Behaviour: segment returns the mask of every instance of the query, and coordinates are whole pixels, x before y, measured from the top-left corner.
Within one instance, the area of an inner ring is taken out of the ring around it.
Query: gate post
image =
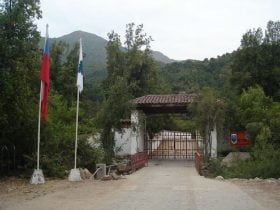
[[[215,123],[213,131],[211,131],[211,158],[217,158],[217,132],[216,125]]]
[[[131,113],[131,123],[132,127],[131,140],[131,154],[134,154],[138,152],[143,152],[144,150],[144,129],[143,122],[141,122],[143,119],[143,117],[141,117],[141,112],[137,110],[133,110]]]

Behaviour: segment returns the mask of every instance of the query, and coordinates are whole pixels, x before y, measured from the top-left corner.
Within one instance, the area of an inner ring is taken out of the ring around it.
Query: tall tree
[[[273,99],[279,101],[280,99],[280,44],[279,40],[280,34],[280,25],[279,21],[275,22],[269,21],[267,27],[264,38],[261,29],[251,30],[243,35],[241,42],[241,46],[236,53],[234,57],[234,61],[232,67],[232,76],[231,80],[233,85],[239,90],[239,93],[241,93],[243,89],[247,89],[249,87],[257,85],[261,86],[267,95],[273,97]]]
[[[54,41],[51,46],[50,55],[51,64],[50,69],[51,74],[50,76],[51,84],[52,88],[57,89],[58,89],[59,83],[59,75],[61,71],[63,64],[63,57],[65,53],[66,44],[64,42],[60,41],[58,42]]]
[[[151,38],[146,35],[143,31],[143,25],[136,26],[132,23],[127,25],[124,46],[123,48],[119,35],[114,32],[108,33],[109,40],[107,47],[107,67],[108,75],[103,83],[105,99],[99,116],[100,126],[102,129],[102,137],[103,145],[105,149],[107,157],[107,161],[109,161],[113,154],[114,140],[112,130],[119,129],[121,128],[121,124],[120,120],[126,118],[130,117],[131,104],[130,101],[135,97],[141,96],[149,93],[156,92],[157,84],[157,68],[151,54],[150,45]]]
[[[126,33],[125,47],[126,51],[125,56],[125,61],[128,77],[128,84],[133,96],[137,97],[156,91],[157,79],[157,68],[151,54],[150,45],[152,38],[144,33],[142,24],[135,27],[135,23],[131,23],[126,25]]]
[[[69,53],[66,58],[66,60],[62,65],[60,70],[57,74],[57,88],[56,90],[62,95],[63,95],[69,104],[75,101],[76,99],[76,88],[77,90],[76,83],[77,72],[78,62],[78,45],[77,43],[74,47]]]
[[[267,24],[267,28],[265,32],[265,37],[264,39],[265,43],[275,44],[279,42],[280,40],[280,21],[269,21]]]
[[[224,117],[226,104],[222,101],[217,98],[217,92],[212,89],[208,88],[206,88],[201,90],[195,102],[192,103],[190,107],[192,114],[193,112],[194,120],[202,136],[203,140],[203,156],[206,161],[210,158],[211,150],[211,131],[216,127],[217,130],[220,130],[222,128],[224,121]]]
[[[35,138],[37,107],[38,102],[35,96],[39,94],[39,81],[38,79],[39,61],[41,54],[38,50],[38,44],[40,36],[34,21],[42,17],[39,5],[40,0],[4,0],[0,2],[0,59],[0,128],[1,130],[0,141],[12,143],[16,146],[17,153],[20,157],[24,153],[32,152]]]
[[[247,90],[242,93],[238,102],[237,114],[240,121],[243,126],[247,131],[250,135],[250,140],[255,141],[263,128],[267,128],[271,133],[268,142],[274,144],[274,146],[280,147],[280,142],[279,138],[280,134],[279,130],[280,120],[280,102],[274,102],[270,97],[266,96],[264,92],[260,86],[255,87],[251,87]]]
[[[114,31],[108,34],[109,40],[107,47],[107,67],[108,75],[103,84],[105,88],[110,86],[114,80],[116,76],[126,77],[128,87],[131,91],[132,96],[135,97],[141,96],[145,94],[153,93],[157,92],[159,87],[158,80],[158,68],[154,60],[153,60],[150,48],[150,43],[152,40],[152,38],[146,35],[143,30],[143,25],[139,25],[135,27],[135,23],[131,23],[126,26],[125,42],[123,48],[119,35],[114,32]]]

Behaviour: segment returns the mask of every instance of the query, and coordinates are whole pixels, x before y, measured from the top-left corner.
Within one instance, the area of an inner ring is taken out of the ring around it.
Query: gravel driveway
[[[280,202],[274,201],[273,205],[269,206],[265,206],[262,201],[249,194],[247,188],[245,190],[240,186],[229,181],[210,179],[198,176],[193,166],[193,162],[181,161],[150,161],[148,166],[138,171],[124,179],[116,181],[93,181],[89,180],[78,183],[70,183],[66,181],[50,182],[42,186],[30,186],[30,191],[29,195],[12,193],[9,195],[4,195],[0,196],[0,209],[14,209],[39,210],[50,209],[69,210],[73,209],[84,210],[90,210],[94,209],[101,210],[131,210],[135,209],[144,210],[189,210],[206,210],[232,210],[241,210],[276,209],[280,209]],[[261,198],[266,199],[267,194],[263,193]]]

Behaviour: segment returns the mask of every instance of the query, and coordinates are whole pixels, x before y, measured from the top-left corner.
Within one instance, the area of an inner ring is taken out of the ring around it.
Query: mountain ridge
[[[80,30],[76,30],[78,31],[74,31],[68,34],[63,35],[59,37],[50,38],[53,39],[63,40],[65,41],[69,40],[69,37],[71,37],[74,42],[74,38],[75,36],[75,40],[79,40],[79,38],[93,39],[99,40],[104,44],[104,48],[105,48],[108,41],[104,38],[93,33],[88,32]],[[152,50],[152,54],[155,60],[161,62],[165,64],[168,63],[174,62],[177,60],[171,59],[163,53],[159,51],[156,51]]]
[[[109,41],[102,37],[92,33],[79,30],[57,37],[49,38],[50,42],[50,46],[54,41],[61,41],[69,45],[69,49],[73,48],[74,45],[79,42],[79,39],[82,38],[83,42],[83,52],[85,55],[84,61],[85,75],[87,77],[93,77],[95,81],[101,81],[105,78],[107,73],[106,70],[106,46]],[[171,63],[176,61],[169,58],[169,57],[158,51],[152,51],[153,56],[156,61],[162,64],[166,64]],[[40,46],[43,48],[44,41],[44,37],[41,38]]]

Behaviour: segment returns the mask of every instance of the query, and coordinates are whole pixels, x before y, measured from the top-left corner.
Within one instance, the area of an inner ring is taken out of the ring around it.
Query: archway
[[[131,119],[126,121],[126,125],[122,132],[117,132],[115,135],[115,139],[117,151],[116,151],[118,155],[134,154],[141,152],[146,152],[146,153],[150,159],[184,159],[193,160],[196,151],[200,151],[203,146],[202,143],[202,139],[197,131],[185,131],[183,132],[167,130],[163,130],[151,136],[148,134],[145,121],[145,116],[160,114],[179,114],[190,115],[188,107],[194,100],[197,94],[171,94],[169,95],[148,95],[137,98],[133,100],[135,107],[131,114]],[[213,149],[213,156],[215,156],[217,146],[216,131],[213,131],[212,147]]]

